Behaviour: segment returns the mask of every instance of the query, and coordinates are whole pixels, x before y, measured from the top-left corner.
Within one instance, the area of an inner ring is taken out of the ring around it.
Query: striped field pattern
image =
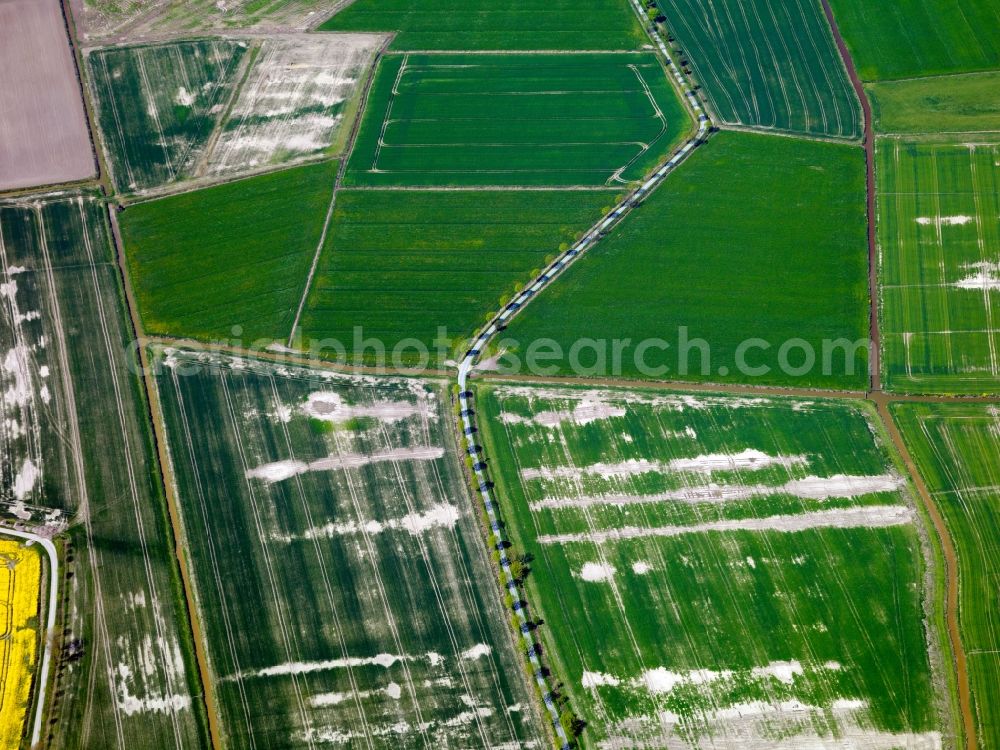
[[[111,246],[105,204],[89,193],[64,193],[61,197],[0,202],[0,350],[4,365],[0,373],[0,407],[3,413],[0,447],[3,471],[0,493],[3,505],[57,530],[67,523],[65,615],[59,630],[50,693],[54,699],[46,715],[44,743],[54,750],[85,748],[116,750],[194,750],[205,746],[204,712],[170,539],[161,483],[155,465],[148,413],[135,372],[129,367],[131,335]]]
[[[904,390],[965,393],[996,392],[1000,387],[1000,168],[1000,143],[911,143],[887,140],[880,142],[877,152],[879,188],[879,242],[881,250],[882,320],[886,383]]]
[[[861,109],[836,50],[831,34],[818,2],[799,0],[777,3],[766,0],[718,0],[709,4],[698,0],[673,0],[659,4],[698,81],[705,87],[720,122],[781,131],[853,139],[861,137]]]
[[[643,177],[671,150],[690,123],[660,61],[651,53],[618,54],[390,55],[383,60],[376,76],[367,113],[349,164],[346,185],[585,185],[623,184]]]
[[[589,722],[588,737],[593,747],[666,748],[906,748],[928,750],[940,747],[927,643],[922,624],[922,565],[916,519],[905,486],[868,411],[846,402],[712,396],[637,390],[512,385],[478,386],[478,422],[503,518],[514,546],[533,555],[535,572],[527,580],[528,599],[547,624],[541,630],[548,660],[565,684],[575,710]]]
[[[979,746],[987,749],[1000,745],[1000,628],[996,594],[1000,582],[1000,510],[1000,417],[995,406],[954,404],[895,404],[893,415],[904,435],[920,471],[944,516],[957,550],[959,562],[959,619],[963,647],[967,657]]]
[[[539,742],[534,700],[522,679],[523,657],[514,652],[507,613],[501,610],[499,585],[487,557],[478,515],[471,510],[447,427],[443,387],[411,381],[350,378],[225,358],[207,362],[196,355],[166,352],[159,379],[173,463],[227,746],[252,749],[348,747],[355,748],[532,748]]]

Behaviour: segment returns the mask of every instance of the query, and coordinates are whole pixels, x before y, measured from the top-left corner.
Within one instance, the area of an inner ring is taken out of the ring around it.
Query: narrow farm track
[[[944,578],[945,594],[944,613],[952,660],[956,673],[958,697],[966,750],[977,750],[975,714],[972,708],[970,684],[966,654],[962,646],[960,626],[958,618],[959,606],[959,569],[956,549],[949,530],[943,516],[917,467],[899,430],[889,411],[889,404],[893,399],[880,393],[871,396],[880,418],[898,453],[904,463],[937,535],[945,565]]]
[[[31,737],[31,748],[39,745],[44,724],[43,720],[46,702],[46,693],[49,677],[52,651],[50,637],[55,631],[58,600],[59,567],[57,550],[51,540],[31,533],[2,527],[0,531],[0,536],[11,536],[38,544],[45,550],[49,563],[49,581],[45,631],[41,639],[42,647],[42,658],[37,676],[38,680],[35,698],[35,713]]]
[[[493,496],[493,489],[486,472],[482,449],[476,446],[471,437],[477,430],[474,424],[474,394],[468,390],[468,380],[477,361],[489,343],[530,300],[553,282],[565,269],[609,231],[618,224],[710,135],[710,120],[694,92],[692,85],[674,61],[656,27],[649,27],[650,34],[662,54],[679,89],[697,120],[698,131],[639,187],[633,191],[583,237],[554,261],[524,290],[498,313],[478,334],[458,366],[458,383],[462,425],[465,436],[470,438],[468,452],[476,459],[472,469],[493,535],[498,541],[498,549],[506,541],[503,527]],[[560,720],[560,712],[540,658],[540,653],[527,612],[524,593],[512,570],[511,562],[501,550],[500,561],[505,587],[515,602],[514,609],[532,673],[551,719],[553,729],[563,750],[570,750],[570,739]],[[630,0],[641,20],[645,13],[638,0]]]
[[[975,715],[972,706],[970,683],[965,653],[962,645],[959,621],[959,586],[957,554],[950,532],[934,499],[918,470],[888,409],[888,400],[881,391],[881,340],[879,324],[879,295],[874,137],[871,106],[847,46],[841,34],[829,0],[820,0],[837,47],[862,107],[864,122],[863,142],[866,161],[866,180],[868,232],[871,356],[870,390],[880,418],[905,464],[931,521],[944,558],[944,580],[945,592],[944,613],[952,660],[955,672],[959,706],[967,750],[973,750],[977,747]]]
[[[193,582],[185,551],[186,545],[176,492],[176,483],[172,475],[166,433],[152,367],[144,341],[141,319],[128,271],[122,240],[114,206],[108,205],[108,211],[116,260],[129,315],[128,323],[137,346],[139,364],[142,369],[141,385],[144,392],[148,419],[153,428],[153,436],[160,478],[163,483],[169,522],[173,536],[175,555],[178,564],[187,617],[190,624],[193,643],[208,723],[209,740],[213,750],[222,750],[223,742],[212,674],[208,662],[205,637],[194,595]]]

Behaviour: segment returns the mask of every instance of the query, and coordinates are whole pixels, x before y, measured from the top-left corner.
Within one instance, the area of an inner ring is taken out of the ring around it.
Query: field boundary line
[[[888,84],[903,82],[953,78],[961,77],[980,76],[992,74],[1000,74],[1000,68],[995,67],[974,71],[963,71],[948,73],[933,74],[918,76],[906,76],[898,78],[881,79],[866,81],[867,85]]]
[[[180,576],[179,584],[183,592],[186,613],[193,644],[195,661],[199,674],[207,721],[210,746],[215,750],[223,750],[222,732],[210,666],[208,661],[206,640],[194,594],[192,576],[185,552],[185,534],[176,491],[176,482],[173,476],[162,409],[143,337],[142,323],[130,278],[115,207],[109,203],[108,210],[116,262],[128,312],[131,332],[137,344],[138,363],[142,370],[141,384],[145,399],[146,416],[152,426],[151,438],[155,449],[158,476],[163,488],[174,545],[174,552]]]
[[[787,386],[676,380],[648,380],[622,377],[585,377],[550,375],[510,374],[482,371],[476,377],[488,382],[575,386],[581,388],[602,386],[611,388],[701,392],[732,396],[741,395],[863,401],[872,399],[871,392],[838,389],[802,388]],[[292,349],[270,350],[255,350],[176,337],[152,335],[140,338],[141,345],[175,349],[192,353],[208,352],[222,356],[238,357],[276,364],[284,364],[315,371],[374,377],[407,378],[426,380],[448,380],[454,376],[454,369],[378,367],[311,358],[304,352]],[[912,403],[1000,404],[1000,395],[925,394],[888,391],[883,393],[888,401]]]
[[[507,185],[481,185],[465,187],[457,186],[404,186],[382,185],[349,186],[343,190],[351,192],[361,192],[365,191],[374,192],[398,192],[402,191],[419,192],[564,192],[607,192],[620,195],[621,186],[595,185],[539,186]]]
[[[756,125],[750,125],[725,121],[720,121],[716,126],[721,130],[735,132],[741,132],[806,141],[857,147],[863,143],[857,138],[853,138],[813,133],[804,133],[778,128],[772,128]]]
[[[58,599],[59,567],[57,550],[51,540],[35,534],[2,526],[0,530],[0,536],[11,536],[39,544],[44,550],[49,560],[49,585],[45,632],[41,634],[42,656],[37,674],[38,684],[35,696],[35,714],[31,738],[31,746],[34,747],[40,743],[45,709],[45,700],[49,677],[52,647],[50,639],[55,632]]]
[[[450,50],[440,49],[432,50],[408,49],[387,51],[387,56],[415,55],[430,56],[450,56],[454,57],[475,56],[515,56],[524,55],[531,56],[554,55],[570,56],[583,55],[640,55],[651,51],[647,49],[626,49],[610,50],[606,49],[590,50],[586,49],[576,50],[561,49],[557,50],[543,49],[517,50],[504,49],[490,50],[466,50],[454,49]],[[349,32],[353,33],[374,33],[372,32]],[[340,32],[324,32],[328,33],[342,33]]]
[[[287,346],[292,346],[311,287],[333,218],[337,195],[342,185],[364,117],[369,96],[374,83],[379,66],[387,48],[395,38],[394,34],[387,36],[375,54],[359,101],[357,117],[352,125],[349,137],[340,161],[323,227],[291,328],[287,341]]]

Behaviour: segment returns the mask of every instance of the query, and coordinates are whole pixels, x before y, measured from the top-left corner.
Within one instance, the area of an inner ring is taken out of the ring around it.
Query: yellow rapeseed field
[[[0,747],[0,750],[15,750],[19,747],[24,729],[37,657],[37,634],[39,607],[41,564],[39,552],[14,540],[0,539]]]

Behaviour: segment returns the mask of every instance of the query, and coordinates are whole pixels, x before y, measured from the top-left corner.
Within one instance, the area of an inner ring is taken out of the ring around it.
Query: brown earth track
[[[866,162],[866,182],[868,229],[871,357],[870,397],[876,406],[879,416],[904,463],[933,526],[944,560],[944,582],[945,591],[944,614],[952,661],[956,678],[959,708],[967,750],[977,749],[975,717],[972,707],[966,657],[962,644],[958,617],[959,601],[959,586],[957,553],[948,528],[888,409],[890,398],[881,392],[881,340],[879,324],[878,266],[876,196],[872,109],[848,48],[840,32],[829,0],[820,0],[842,60],[862,107],[864,122],[864,146]]]
[[[157,464],[164,491],[176,557],[194,649],[208,725],[209,742],[213,750],[222,750],[225,746],[208,658],[205,638],[195,597],[191,572],[187,558],[183,527],[176,490],[176,483],[172,475],[166,432],[152,367],[142,331],[142,325],[129,276],[114,205],[109,204],[108,211],[116,260],[128,310],[131,332],[138,344],[138,362],[142,369],[141,379],[148,419],[153,428],[152,437],[157,455]]]
[[[878,259],[876,229],[876,196],[874,150],[874,139],[871,106],[849,51],[837,25],[829,0],[821,0],[835,42],[851,82],[860,101],[863,113],[863,144],[866,160],[866,178],[869,272],[871,359],[870,387],[872,391],[881,391],[881,341],[878,310]]]
[[[945,565],[944,578],[945,596],[944,613],[952,661],[955,669],[959,704],[966,750],[977,750],[975,715],[972,708],[966,655],[962,645],[958,618],[959,604],[959,577],[957,553],[946,523],[912,457],[901,433],[891,415],[889,408],[892,398],[883,394],[874,394],[871,398],[888,433],[912,480],[922,504],[930,519],[939,542]]]

